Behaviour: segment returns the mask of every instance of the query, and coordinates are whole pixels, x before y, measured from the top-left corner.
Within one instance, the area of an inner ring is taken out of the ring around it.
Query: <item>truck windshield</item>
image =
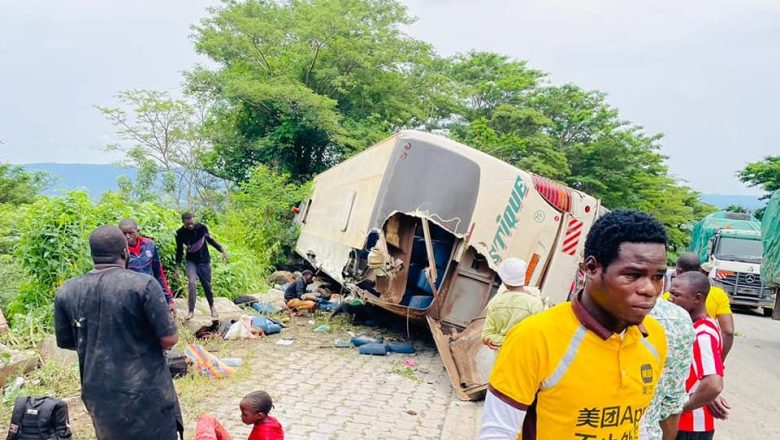
[[[721,259],[732,259],[743,260],[753,262],[760,262],[762,257],[762,243],[758,240],[727,237],[722,237],[719,241],[717,257]]]

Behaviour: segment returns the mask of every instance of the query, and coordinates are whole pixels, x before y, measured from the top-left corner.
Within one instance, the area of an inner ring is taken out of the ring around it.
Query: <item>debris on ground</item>
[[[336,339],[333,346],[336,348],[350,348],[352,345],[350,341],[345,339]]]
[[[354,346],[359,347],[366,344],[373,343],[382,343],[384,340],[384,338],[375,338],[365,335],[360,335],[352,337],[351,342]]]
[[[411,354],[415,353],[414,345],[410,342],[389,342],[387,345],[390,352],[396,353],[407,354]]]
[[[213,354],[208,352],[204,347],[198,344],[189,344],[183,353],[192,363],[195,372],[201,375],[213,378],[220,379],[235,375],[235,369],[229,366],[219,358]]]
[[[358,347],[359,353],[363,355],[375,355],[384,356],[389,353],[388,349],[387,344],[381,343],[366,343]]]
[[[277,271],[270,274],[269,280],[272,284],[277,285],[282,285],[290,283],[293,281],[293,273],[288,271]]]

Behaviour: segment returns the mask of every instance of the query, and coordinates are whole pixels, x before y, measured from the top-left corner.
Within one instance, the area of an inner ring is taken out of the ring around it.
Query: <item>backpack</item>
[[[188,373],[188,367],[186,357],[180,352],[176,350],[171,350],[164,353],[167,365],[172,378],[178,378],[183,376]]]
[[[49,397],[35,397],[21,396],[16,399],[13,410],[7,440],[72,440],[72,434],[70,429],[67,403],[62,400]]]

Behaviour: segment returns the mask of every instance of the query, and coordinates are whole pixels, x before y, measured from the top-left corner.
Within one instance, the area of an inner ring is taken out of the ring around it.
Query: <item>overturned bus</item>
[[[493,361],[480,339],[487,303],[501,285],[496,272],[504,257],[518,257],[528,261],[527,285],[535,287],[554,303],[565,301],[578,282],[578,269],[586,234],[602,209],[599,201],[593,197],[516,168],[489,155],[442,137],[418,131],[402,131],[315,177],[312,197],[303,203],[297,217],[301,230],[295,251],[360,299],[429,326],[457,396],[465,400],[482,398]]]

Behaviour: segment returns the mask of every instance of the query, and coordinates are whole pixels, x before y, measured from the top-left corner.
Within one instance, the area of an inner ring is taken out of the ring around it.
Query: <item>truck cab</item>
[[[709,251],[709,260],[702,266],[710,270],[709,274],[715,284],[724,289],[728,295],[732,305],[754,307],[761,307],[769,311],[774,307],[774,300],[771,290],[763,281],[761,276],[762,250],[761,235],[760,231],[728,229],[724,228],[717,231],[710,240]]]

